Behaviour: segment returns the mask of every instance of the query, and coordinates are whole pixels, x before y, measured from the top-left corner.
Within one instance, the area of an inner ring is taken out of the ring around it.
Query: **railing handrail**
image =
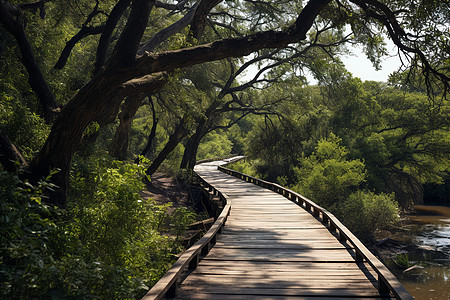
[[[176,292],[178,281],[183,270],[187,267],[190,269],[196,269],[201,254],[205,256],[209,251],[214,243],[215,243],[217,234],[220,233],[225,223],[231,208],[231,202],[227,194],[209,184],[201,175],[197,174],[202,183],[208,187],[208,190],[214,194],[219,196],[225,204],[221,213],[211,227],[202,238],[182,254],[173,265],[147,293],[141,300],[145,300],[162,299],[164,296],[169,295],[174,296]]]
[[[219,166],[219,170],[254,184],[268,188],[280,194],[309,211],[327,227],[332,231],[338,231],[340,241],[347,241],[354,246],[355,256],[355,261],[362,261],[365,259],[368,263],[378,275],[378,287],[380,294],[386,294],[390,292],[398,299],[403,299],[408,300],[413,298],[397,279],[380,260],[373,255],[350,230],[347,229],[334,215],[311,200],[297,193],[275,183],[256,178],[231,169]]]
[[[232,154],[224,156],[221,157],[205,159],[200,160],[196,161],[196,165],[203,163],[216,161],[221,160],[223,160],[235,157],[238,155],[236,154]]]

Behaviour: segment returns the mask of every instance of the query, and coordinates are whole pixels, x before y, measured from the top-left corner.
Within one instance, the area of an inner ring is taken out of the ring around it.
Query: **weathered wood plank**
[[[336,300],[336,299],[343,300],[365,300],[388,299],[392,298],[380,297],[335,297],[326,297],[304,296],[286,296],[272,295],[268,296],[258,295],[237,295],[215,294],[193,293],[181,291],[179,296],[174,299],[181,299],[204,300],[216,299],[225,300],[281,300]]]
[[[321,288],[315,288],[305,287],[305,289],[297,288],[283,288],[275,289],[254,288],[248,287],[242,288],[236,287],[224,288],[204,289],[201,287],[195,287],[183,286],[182,291],[189,291],[193,294],[200,293],[205,293],[227,295],[251,295],[266,296],[270,295],[283,296],[306,296],[335,297],[335,299],[341,297],[375,297],[380,296],[375,288],[369,289],[363,287],[351,288],[344,288],[340,289],[332,288],[328,289],[320,287]],[[221,299],[219,295],[218,295],[217,299]]]
[[[292,243],[281,242],[275,241],[268,242],[268,240],[252,241],[245,241],[241,240],[236,242],[232,241],[222,242],[218,242],[215,244],[215,248],[236,249],[293,249],[297,250],[316,249],[340,249],[347,248],[345,249],[353,248],[349,245],[345,246],[335,241],[326,240],[324,241],[319,240],[312,244],[311,243],[307,244],[306,240],[300,241],[296,240],[292,240]]]

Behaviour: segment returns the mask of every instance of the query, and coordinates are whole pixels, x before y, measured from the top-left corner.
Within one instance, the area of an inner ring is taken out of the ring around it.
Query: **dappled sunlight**
[[[197,268],[186,277],[180,286],[179,299],[248,299],[255,298],[259,299],[290,296],[353,297],[379,297],[376,278],[364,263],[357,263],[354,258],[354,252],[349,244],[340,242],[321,222],[299,206],[276,193],[227,175],[213,168],[214,163],[209,163],[205,166],[201,165],[196,167],[196,172],[209,183],[222,192],[226,193],[231,199],[232,207],[222,234],[218,236],[216,244],[200,262]]]

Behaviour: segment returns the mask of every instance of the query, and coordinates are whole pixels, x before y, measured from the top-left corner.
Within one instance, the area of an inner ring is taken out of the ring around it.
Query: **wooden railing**
[[[178,283],[182,274],[186,269],[193,270],[196,268],[200,259],[208,254],[213,245],[216,243],[217,235],[222,232],[223,227],[229,214],[231,206],[231,201],[227,195],[205,181],[201,176],[197,174],[203,188],[208,191],[211,198],[218,197],[221,199],[223,206],[223,210],[214,223],[204,236],[180,256],[178,260],[174,264],[165,274],[149,291],[141,300],[160,299],[166,297],[170,298],[175,296]]]
[[[386,295],[391,292],[398,299],[414,299],[397,279],[352,233],[332,214],[312,201],[301,195],[277,184],[256,178],[221,166],[219,166],[219,170],[228,174],[234,176],[251,183],[264,187],[282,195],[293,202],[307,210],[325,225],[331,232],[336,233],[340,241],[349,243],[354,246],[355,256],[356,262],[367,262],[378,275],[378,289],[381,295]]]

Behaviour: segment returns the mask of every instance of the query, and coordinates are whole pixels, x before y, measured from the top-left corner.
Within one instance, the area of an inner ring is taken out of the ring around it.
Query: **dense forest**
[[[346,224],[362,238],[371,238],[373,231],[395,222],[398,211],[427,200],[448,205],[449,163],[449,29],[450,9],[448,1],[382,0],[238,1],[72,0],[0,1],[0,239],[0,296],[8,299],[53,298],[139,298],[162,275],[182,249],[181,237],[187,225],[198,217],[191,209],[143,199],[139,194],[157,170],[182,179],[188,179],[197,160],[235,154],[247,155],[249,159],[234,168],[289,186],[333,211],[338,216],[354,221],[356,212],[365,225]],[[385,39],[392,39],[404,64],[385,82],[364,82],[347,72],[339,57],[348,53],[351,46],[359,44],[377,69],[387,53]],[[310,86],[306,75],[314,77],[318,84]]]

